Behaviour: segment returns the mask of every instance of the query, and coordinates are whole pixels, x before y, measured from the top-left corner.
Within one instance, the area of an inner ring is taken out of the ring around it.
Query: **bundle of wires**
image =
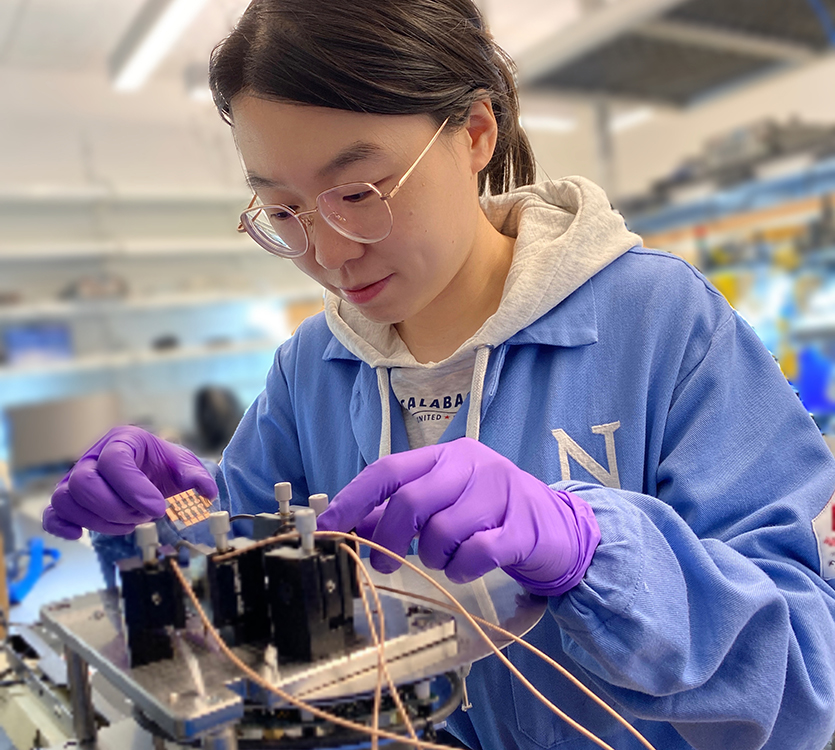
[[[339,532],[314,532],[317,538],[344,539],[342,546],[357,566],[361,597],[372,641],[377,651],[377,675],[372,722],[370,726],[351,721],[298,698],[272,684],[238,658],[222,639],[207,617],[196,595],[177,564],[172,561],[172,568],[206,629],[216,641],[221,652],[252,682],[281,698],[284,702],[332,724],[369,736],[372,750],[376,750],[380,739],[400,741],[411,747],[432,750],[448,750],[448,747],[419,738],[387,666],[385,654],[385,620],[379,594],[380,590],[416,600],[460,614],[490,649],[534,696],[555,714],[603,750],[617,750],[568,716],[536,688],[508,659],[485,632],[484,627],[490,628],[504,638],[515,642],[535,654],[559,672],[633,734],[647,750],[655,750],[654,746],[611,707],[558,663],[541,651],[510,632],[488,621],[470,614],[448,590],[408,560],[369,540]],[[355,543],[374,549],[390,557],[425,579],[445,597],[449,603],[374,583],[354,548]],[[379,728],[379,715],[384,683],[386,685],[401,717],[408,737]],[[284,534],[258,542],[260,547],[296,538],[298,534]],[[370,593],[377,616],[376,621],[365,590]],[[217,558],[224,559],[235,556],[236,552],[229,552]]]

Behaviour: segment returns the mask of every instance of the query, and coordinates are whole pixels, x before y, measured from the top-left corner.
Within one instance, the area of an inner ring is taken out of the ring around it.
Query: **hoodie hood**
[[[449,363],[462,356],[471,356],[473,350],[494,348],[544,315],[616,258],[643,242],[639,236],[627,230],[623,217],[612,208],[603,190],[587,179],[577,176],[515,189],[504,194],[482,198],[481,205],[492,225],[503,234],[516,238],[513,258],[498,310],[445,362]],[[357,308],[330,292],[325,292],[325,314],[331,332],[346,349],[371,366],[377,368],[403,367],[430,368],[439,363],[418,363],[406,347],[392,325],[370,322]]]

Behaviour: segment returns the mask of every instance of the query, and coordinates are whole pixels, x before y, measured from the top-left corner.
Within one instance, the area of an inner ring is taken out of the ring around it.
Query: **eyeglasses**
[[[392,232],[393,218],[388,201],[393,198],[440,135],[449,119],[447,117],[412,165],[391,189],[385,195],[373,184],[361,182],[343,184],[322,192],[316,197],[316,208],[300,212],[281,204],[260,205],[256,194],[246,210],[241,214],[237,232],[246,232],[265,250],[280,257],[295,258],[305,254],[310,246],[308,228],[312,225],[313,215],[318,212],[329,226],[348,239],[367,244],[382,241]]]

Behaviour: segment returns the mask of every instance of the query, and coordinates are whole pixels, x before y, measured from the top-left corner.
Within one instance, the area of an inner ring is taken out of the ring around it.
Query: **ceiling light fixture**
[[[110,59],[111,74],[114,88],[119,91],[132,91],[140,88],[177,41],[185,29],[205,4],[207,0],[148,0],[123,36]]]
[[[632,109],[613,117],[610,122],[610,128],[612,132],[617,133],[624,132],[647,122],[655,117],[655,111],[653,107],[647,106]]]
[[[520,122],[525,130],[536,131],[567,133],[575,131],[577,127],[577,121],[573,118],[564,116],[548,115],[521,115]]]

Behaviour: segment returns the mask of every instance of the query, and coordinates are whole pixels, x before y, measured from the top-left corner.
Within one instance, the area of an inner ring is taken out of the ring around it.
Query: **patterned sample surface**
[[[166,512],[169,519],[176,524],[180,523],[185,526],[190,526],[201,521],[206,520],[209,516],[213,501],[193,489],[165,498],[168,505]]]

